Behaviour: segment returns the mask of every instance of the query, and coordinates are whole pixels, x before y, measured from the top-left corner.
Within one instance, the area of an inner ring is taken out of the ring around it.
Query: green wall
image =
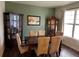
[[[23,36],[28,36],[29,31],[36,31],[45,29],[45,22],[47,17],[52,16],[55,14],[55,9],[53,8],[49,8],[39,7],[27,5],[21,4],[10,2],[5,2],[5,11],[10,12],[14,12],[24,14],[23,25]],[[32,15],[41,16],[41,21],[40,26],[28,26],[27,23],[27,15]]]

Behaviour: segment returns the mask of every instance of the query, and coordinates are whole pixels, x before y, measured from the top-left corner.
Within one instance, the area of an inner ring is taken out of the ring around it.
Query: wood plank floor
[[[62,49],[61,52],[60,57],[79,57],[79,53],[70,48],[66,46],[62,45]]]
[[[66,46],[62,45],[61,54],[60,52],[60,57],[79,57],[79,53],[78,53],[75,51]],[[20,53],[18,49],[17,48],[9,49],[6,48],[3,54],[3,57],[21,57],[23,55],[20,55]],[[33,53],[31,54],[26,52],[23,56],[26,57],[30,57],[33,56],[31,57],[35,56],[35,53]],[[35,51],[30,51],[33,52]],[[52,57],[54,57],[53,55]]]

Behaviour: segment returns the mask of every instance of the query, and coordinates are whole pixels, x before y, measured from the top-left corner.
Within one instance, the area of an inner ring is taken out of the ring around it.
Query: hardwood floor
[[[62,49],[61,52],[60,57],[79,57],[79,53],[72,49],[66,46],[62,45]]]
[[[14,47],[16,48],[10,49],[7,48],[4,50],[3,57],[22,57],[20,56],[25,57],[31,57],[35,56],[35,55],[34,51],[29,51],[33,53],[27,53],[27,52],[22,55],[20,55],[20,53],[18,49],[19,48]],[[62,45],[61,54],[60,52],[60,57],[79,57],[79,53],[78,53],[75,51],[66,46]],[[52,57],[54,57],[53,55]]]
[[[3,57],[16,57],[20,54],[19,50],[15,47],[16,48],[8,49],[10,48],[5,48],[3,55]]]

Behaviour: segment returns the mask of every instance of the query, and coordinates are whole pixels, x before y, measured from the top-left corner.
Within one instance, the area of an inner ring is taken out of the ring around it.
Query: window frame
[[[72,25],[74,27],[72,28],[72,36],[71,37],[74,38],[75,27],[77,25],[79,26],[79,24],[76,24],[76,20],[77,20],[76,17],[77,17],[77,12],[79,9],[76,9],[74,10],[75,13],[74,13],[74,19],[73,20],[74,21],[73,24],[70,23],[65,23],[65,13],[66,11],[68,11],[68,10],[65,10],[65,12],[64,12],[64,26],[65,26],[65,24],[67,24],[67,25]],[[72,11],[72,10],[69,10],[69,11]],[[65,27],[64,27],[65,28]],[[77,38],[76,39],[77,39]]]

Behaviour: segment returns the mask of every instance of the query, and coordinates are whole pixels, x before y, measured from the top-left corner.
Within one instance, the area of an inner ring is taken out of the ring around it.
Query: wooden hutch
[[[51,16],[53,17],[49,17],[47,20],[47,25],[46,26],[47,28],[46,33],[47,31],[47,36],[55,36],[55,32],[57,32],[57,24],[58,22],[55,16]]]
[[[16,36],[15,35],[18,30],[18,32],[22,40],[22,33],[23,27],[22,29],[23,25],[23,14],[18,14],[10,12],[4,12],[4,37],[5,41],[4,39],[5,45],[5,47],[9,48],[14,46],[12,45],[16,45]]]

